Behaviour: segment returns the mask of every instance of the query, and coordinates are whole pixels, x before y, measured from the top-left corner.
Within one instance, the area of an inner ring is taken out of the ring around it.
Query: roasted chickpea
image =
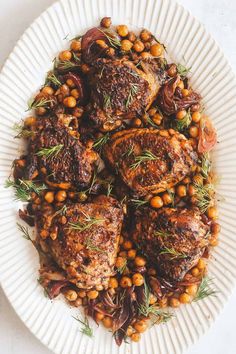
[[[117,268],[121,268],[125,266],[126,262],[126,259],[122,257],[118,256],[120,257],[117,257],[115,265]]]
[[[145,59],[151,58],[153,56],[148,52],[142,52],[141,55],[142,58]]]
[[[176,308],[180,306],[180,302],[176,297],[175,299],[174,297],[170,299],[170,306],[174,308]]]
[[[122,236],[120,236],[119,243],[120,245],[123,244],[124,240],[124,237]]]
[[[189,303],[191,299],[189,295],[190,294],[185,293],[181,293],[183,294],[180,294],[179,299],[180,302],[184,304],[185,304]]]
[[[58,191],[55,196],[56,201],[60,202],[64,201],[67,197],[67,195],[66,191],[62,190],[60,191]]]
[[[37,115],[42,116],[47,112],[46,108],[44,107],[39,107],[35,110]]]
[[[185,291],[187,291],[185,292],[191,296],[195,296],[197,292],[198,288],[199,287],[195,284],[187,286]]]
[[[46,238],[49,236],[49,232],[46,230],[44,229],[40,231],[40,234],[41,238],[45,239]]]
[[[78,196],[79,201],[84,202],[82,201],[86,201],[88,197],[86,193],[84,192],[80,192],[79,191]]]
[[[75,301],[77,299],[77,295],[76,291],[72,290],[67,290],[64,295],[65,295],[66,299],[69,301]]]
[[[98,39],[97,41],[96,39],[96,44],[103,49],[107,49],[108,47],[108,46],[104,40]]]
[[[80,290],[79,292],[78,290],[78,296],[81,298],[85,298],[86,296],[86,292],[84,290]]]
[[[112,319],[110,317],[106,316],[102,319],[102,322],[104,326],[104,327],[109,328],[111,328],[113,324],[112,321]]]
[[[132,41],[130,42],[134,43],[137,37],[136,36],[134,32],[129,32],[128,37],[127,37],[129,41]]]
[[[162,308],[164,308],[168,306],[168,299],[166,298],[162,298],[164,299],[159,300],[159,306]]]
[[[75,116],[77,118],[81,118],[84,112],[84,111],[83,107],[75,107],[73,110],[73,114],[72,112],[73,116]]]
[[[191,181],[190,177],[185,177],[182,182],[185,184],[189,184]]]
[[[125,37],[128,35],[129,31],[127,26],[125,25],[120,25],[118,26],[117,27],[117,33],[120,35],[118,36]]]
[[[124,240],[123,247],[126,251],[127,250],[131,249],[133,245],[131,241],[130,240],[126,240],[125,242]]]
[[[109,287],[114,289],[115,288],[119,287],[118,286],[118,282],[116,278],[115,277],[111,277],[109,280]]]
[[[54,200],[54,192],[50,191],[48,191],[48,193],[47,191],[44,197],[44,198],[48,203],[52,203]]]
[[[141,40],[145,42],[151,40],[152,37],[150,32],[147,30],[145,29],[141,31],[140,36]]]
[[[153,208],[157,208],[157,209],[162,207],[163,206],[163,202],[161,197],[160,196],[156,196],[154,197],[150,200],[150,204]]]
[[[209,218],[214,220],[217,219],[218,215],[218,211],[217,211],[216,207],[212,206],[214,207],[209,207],[207,211],[207,214]]]
[[[159,44],[161,43],[157,43],[153,45],[150,48],[150,52],[154,57],[158,57],[162,55],[163,53],[163,45]]]
[[[196,192],[196,190],[194,186],[195,185],[190,184],[188,188],[188,192],[189,196],[193,196]]]
[[[149,297],[149,304],[152,305],[157,302],[157,297],[153,294],[151,293]]]
[[[96,290],[91,290],[87,292],[87,297],[90,299],[96,299],[98,296],[99,292]]]
[[[104,314],[100,313],[101,312],[96,312],[95,317],[96,321],[99,322],[97,321],[102,321],[104,318]]]
[[[212,223],[211,228],[212,233],[216,235],[219,234],[219,233],[221,229],[221,228],[220,224],[216,223]]]
[[[148,111],[148,114],[152,117],[156,114],[157,110],[157,109],[153,107],[154,108],[150,108]]]
[[[148,327],[147,322],[143,320],[142,320],[135,322],[133,326],[135,330],[139,333],[142,333],[146,331]]]
[[[189,90],[187,89],[182,89],[182,93],[183,97],[187,97],[189,94]]]
[[[167,72],[170,77],[173,77],[177,75],[177,68],[175,64],[171,64],[171,65],[168,70]]]
[[[189,133],[192,138],[194,138],[198,137],[199,133],[199,128],[196,126],[191,126],[189,129]]]
[[[131,249],[129,250],[127,255],[129,259],[134,259],[136,256],[137,251],[135,249]]]
[[[60,51],[59,58],[61,61],[67,61],[71,60],[72,57],[72,53],[70,51],[66,50],[61,52]]]
[[[74,108],[76,105],[76,100],[73,96],[69,96],[67,97],[63,100],[63,104],[67,107],[70,108]]]
[[[136,332],[132,334],[131,335],[130,337],[132,341],[137,342],[139,341],[141,337],[139,333]]]
[[[191,106],[191,112],[194,112],[202,110],[201,109],[201,107],[199,103],[197,104],[195,104]]]
[[[112,20],[111,22],[111,17],[106,17],[102,18],[102,19],[100,23],[101,27],[108,28],[111,26]]]
[[[182,110],[178,112],[177,111],[176,117],[178,120],[182,120],[186,115],[187,114],[186,110]]]
[[[78,89],[72,89],[71,92],[71,96],[72,96],[76,99],[78,99],[80,95]]]
[[[48,95],[53,95],[54,91],[52,87],[48,86],[44,86],[41,91],[42,92]]]
[[[181,89],[184,89],[184,83],[181,79],[177,86],[178,87]]]
[[[122,276],[121,280],[120,281],[120,285],[122,288],[131,287],[132,285],[132,280],[127,276]]]
[[[80,51],[81,49],[81,42],[77,40],[73,40],[71,43],[70,48],[72,50],[75,52]]]
[[[71,79],[67,79],[66,82],[67,86],[71,88],[74,88],[75,86],[74,81]]]
[[[202,258],[200,258],[198,262],[197,267],[200,271],[204,270],[206,268],[206,264],[204,259]]]
[[[124,51],[128,51],[126,52],[130,51],[131,47],[132,49],[133,43],[127,39],[125,39],[121,41],[121,49]]]
[[[152,118],[153,122],[157,125],[160,125],[162,121],[163,118],[161,114],[157,113],[156,112]]]
[[[213,247],[217,246],[219,242],[218,239],[218,237],[216,236],[211,236],[209,240],[210,245]]]
[[[144,284],[144,280],[143,276],[139,273],[135,273],[132,277],[132,279],[133,285],[138,286],[140,286]]]
[[[24,126],[32,126],[36,124],[36,117],[31,116],[26,118],[25,118],[24,122]]]
[[[87,74],[90,70],[90,68],[88,64],[82,64],[81,69],[84,74]]]
[[[137,118],[136,117],[133,121],[133,126],[135,127],[139,127],[143,124],[142,123],[141,119]]]
[[[187,194],[187,189],[185,185],[179,185],[178,187],[177,185],[176,192],[179,197],[185,197]]]
[[[82,304],[82,299],[81,298],[77,298],[73,303],[74,306],[77,307],[81,306]]]
[[[140,256],[136,256],[134,262],[136,266],[141,267],[146,265],[146,261],[145,258],[144,258]]]
[[[167,205],[173,202],[173,200],[171,196],[168,192],[165,192],[162,196],[162,198],[164,205]]]
[[[145,47],[143,43],[144,42],[139,41],[141,40],[136,40],[134,44],[133,48],[137,53],[141,53],[144,49]]]
[[[195,267],[191,270],[191,274],[195,277],[197,277],[199,274],[200,273],[198,268],[196,267]]]
[[[192,115],[192,121],[196,123],[198,123],[201,119],[201,113],[197,111],[195,112],[193,112]]]
[[[126,335],[130,337],[134,332],[134,328],[130,325],[131,326],[128,326],[126,333]]]
[[[115,55],[115,49],[111,47],[109,47],[106,52],[106,54],[110,57],[114,57]]]

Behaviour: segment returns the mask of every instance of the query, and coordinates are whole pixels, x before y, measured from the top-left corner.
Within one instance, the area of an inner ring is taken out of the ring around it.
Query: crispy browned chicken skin
[[[171,187],[183,179],[191,170],[197,160],[197,156],[188,140],[181,134],[173,130],[166,131],[144,128],[142,129],[135,129],[123,130],[113,135],[105,146],[104,151],[104,155],[110,166],[118,172],[123,180],[135,194],[142,196],[148,193],[159,193]]]
[[[124,60],[119,60],[99,59],[93,66],[90,77],[91,97],[91,102],[89,108],[89,118],[96,126],[110,131],[120,125],[123,119],[130,119],[138,115],[142,115],[150,106],[156,97],[162,82],[164,82],[166,75],[155,60],[149,61],[142,61],[138,69],[132,61]]]
[[[89,289],[101,285],[106,288],[108,284],[109,277],[113,274],[113,268],[116,257],[123,217],[121,206],[115,199],[101,195],[89,203],[79,203],[67,205],[62,215],[60,212],[53,212],[49,215],[42,212],[37,217],[37,227],[39,238],[43,230],[48,230],[49,234],[46,240],[50,253],[57,264],[68,273],[68,278],[80,288]],[[52,239],[55,233],[57,233],[57,239]]]
[[[178,281],[182,279],[188,270],[195,266],[208,244],[207,238],[209,227],[203,221],[200,212],[197,208],[191,210],[183,208],[164,208],[158,212],[149,208],[145,208],[136,212],[134,223],[133,236],[134,239],[148,258],[157,268],[160,275],[170,281]]]

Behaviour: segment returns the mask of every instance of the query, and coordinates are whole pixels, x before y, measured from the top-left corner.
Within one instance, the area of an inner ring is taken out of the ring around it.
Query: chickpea
[[[127,256],[127,252],[125,251],[120,251],[119,254],[120,257],[126,258]]]
[[[203,185],[203,176],[201,174],[197,174],[193,176],[193,181],[194,183],[199,185]]]
[[[136,40],[134,44],[133,48],[137,53],[141,53],[144,49],[145,47],[143,43],[144,42],[139,41],[141,40]]]
[[[191,270],[191,274],[195,277],[197,277],[199,274],[200,273],[198,268],[196,267],[195,267]]]
[[[80,95],[78,89],[75,89],[71,90],[71,96],[72,96],[76,99],[78,99]]]
[[[74,302],[73,305],[76,307],[78,307],[82,305],[82,299],[81,298],[77,298]]]
[[[167,72],[170,77],[173,77],[177,75],[177,68],[175,64],[172,64],[168,70]]]
[[[198,137],[199,133],[199,128],[196,126],[191,126],[189,129],[189,133],[192,138],[194,138]]]
[[[134,332],[134,330],[132,326],[128,326],[126,333],[126,335],[130,337]]]
[[[189,90],[187,89],[182,89],[182,93],[183,97],[187,97],[189,94]]]
[[[148,52],[142,52],[141,55],[142,58],[145,59],[151,58],[153,56]]]
[[[189,294],[185,293],[181,293],[183,294],[180,294],[179,299],[180,303],[186,304],[190,302],[191,298],[190,298]]]
[[[139,333],[136,332],[132,334],[131,335],[130,337],[132,341],[137,342],[139,341],[141,337]]]
[[[44,229],[40,231],[40,234],[41,238],[45,239],[49,236],[49,232],[46,230]]]
[[[128,37],[127,37],[130,42],[134,43],[135,42],[137,37],[136,36],[134,32],[129,32]]]
[[[214,220],[217,219],[218,215],[218,211],[217,211],[216,207],[212,206],[214,207],[209,207],[207,211],[207,214],[209,218]]]
[[[176,118],[179,120],[182,120],[186,115],[187,114],[186,110],[182,110],[180,111],[176,114]]]
[[[185,197],[187,194],[187,190],[185,185],[179,185],[178,187],[177,185],[176,192],[179,197]]]
[[[117,27],[117,33],[120,35],[118,36],[125,37],[129,34],[127,33],[129,33],[128,28],[126,25],[120,25],[118,26]]]
[[[54,192],[50,191],[48,191],[48,193],[47,191],[44,197],[44,198],[48,203],[52,203],[54,200]]]
[[[182,182],[185,184],[189,184],[191,181],[190,177],[185,177]]]
[[[188,192],[189,196],[192,196],[196,193],[196,189],[195,188],[191,183],[188,188]]]
[[[100,313],[101,312],[96,312],[95,314],[95,318],[97,322],[100,321],[102,321],[104,318],[104,314]]]
[[[168,205],[168,204],[172,203],[173,200],[171,196],[168,192],[165,192],[162,196],[162,198],[164,205]]]
[[[206,264],[204,259],[202,258],[200,258],[198,262],[197,267],[200,271],[204,270],[206,268]]]
[[[87,74],[90,70],[90,68],[88,64],[82,64],[81,69],[84,74]]]
[[[98,39],[97,41],[96,39],[96,44],[103,49],[107,49],[108,47],[108,46],[104,40]]]
[[[126,259],[122,257],[118,256],[120,257],[117,257],[115,265],[117,268],[121,268],[125,266],[126,262]]]
[[[111,277],[109,280],[109,287],[114,289],[115,288],[119,287],[118,286],[118,282],[116,278],[115,277]]]
[[[72,290],[67,290],[64,295],[65,295],[66,299],[69,301],[75,301],[77,299],[77,295],[76,291]]]
[[[122,288],[131,287],[132,285],[132,280],[127,276],[123,276],[120,281],[120,285]]]
[[[77,52],[81,50],[81,42],[77,40],[73,40],[71,43],[70,48],[72,50],[75,52]]]
[[[111,47],[109,47],[106,52],[106,54],[110,57],[114,57],[115,55],[115,49]]]
[[[36,114],[40,116],[44,115],[46,112],[46,108],[44,107],[38,107],[36,110]]]
[[[160,125],[162,121],[163,117],[158,113],[155,113],[153,117],[152,118],[153,122],[158,125]]]
[[[216,236],[212,236],[211,238],[210,236],[209,242],[212,247],[214,247],[218,245],[219,241],[218,242],[218,237]]]
[[[146,331],[148,327],[147,322],[143,320],[142,320],[135,322],[133,326],[135,330],[139,333],[142,333]]]
[[[212,233],[216,235],[220,233],[221,228],[220,224],[216,223],[212,223],[211,228]]]
[[[201,108],[200,104],[195,104],[191,106],[191,112],[195,112],[200,110]]]
[[[160,196],[156,196],[154,197],[150,200],[150,204],[153,208],[157,208],[157,209],[162,207],[163,206],[163,202],[161,197]]]
[[[187,291],[185,292],[191,296],[195,296],[197,292],[198,288],[199,287],[195,284],[187,286],[185,291]]]
[[[151,40],[152,36],[151,38],[151,33],[147,30],[145,29],[141,31],[140,36],[141,40],[145,42]]]
[[[122,236],[120,236],[119,243],[120,245],[123,244],[124,240],[124,237]]]
[[[53,95],[54,91],[52,87],[48,86],[44,86],[42,90],[40,91],[48,95]]]
[[[159,306],[162,308],[164,308],[168,306],[168,299],[166,298],[162,298],[164,299],[159,300]]]
[[[140,266],[141,267],[146,265],[146,261],[145,258],[141,257],[142,256],[139,256],[135,257],[135,258],[134,262],[136,266]]]
[[[99,285],[95,285],[97,286],[95,287],[97,291],[102,291],[104,288],[102,284],[97,284]]]
[[[71,60],[72,57],[72,53],[70,51],[66,50],[61,52],[60,51],[59,58],[61,61],[67,61]]]
[[[67,195],[66,191],[62,190],[60,191],[58,191],[55,196],[56,201],[60,202],[64,201],[67,197]]]
[[[127,250],[131,249],[133,245],[131,241],[130,240],[126,240],[123,244],[123,248],[126,250]]]
[[[76,105],[76,100],[73,96],[69,96],[67,97],[63,100],[63,104],[67,107],[70,108],[74,108]]]
[[[81,298],[85,298],[86,296],[86,292],[84,290],[80,290],[78,293],[78,296]]]
[[[65,98],[65,96],[69,96],[69,92],[70,92],[68,85],[64,84],[60,87],[60,92]]]
[[[140,286],[144,284],[144,280],[143,276],[139,273],[135,273],[132,277],[132,279],[133,285],[138,286]]]
[[[180,302],[176,297],[175,299],[174,297],[170,299],[170,306],[174,308],[176,308],[180,306]]]
[[[129,259],[134,259],[136,256],[137,251],[134,249],[130,249],[129,251],[128,249],[128,254],[127,255]]]
[[[195,112],[193,112],[192,115],[192,121],[196,123],[198,123],[201,119],[201,113],[197,111]]]
[[[66,82],[67,86],[71,88],[74,88],[75,86],[74,81],[71,79],[67,79]]]
[[[148,110],[148,114],[152,117],[156,114],[157,110],[157,109],[153,107],[154,108],[152,108]]]
[[[86,201],[88,197],[87,196],[85,192],[79,192],[78,195],[78,199],[83,202],[84,201]]]
[[[131,47],[132,49],[133,43],[127,39],[125,39],[121,41],[121,49],[124,51],[128,51],[126,52],[130,51]]]
[[[155,44],[150,47],[150,52],[154,57],[158,57],[162,55],[163,53],[163,46],[159,43]]]
[[[142,123],[141,119],[137,118],[136,117],[133,121],[133,126],[135,127],[139,127],[143,124]]]
[[[106,17],[102,18],[102,19],[100,23],[101,27],[108,28],[111,26],[112,20],[111,22],[111,17]]]
[[[184,89],[184,83],[181,79],[177,86],[178,87],[181,89]]]
[[[151,44],[149,43],[151,42],[144,42],[145,49],[146,51],[150,51]],[[152,56],[149,52],[150,56],[151,58]]]
[[[30,116],[31,117],[27,117],[24,121],[24,126],[32,126],[36,124],[36,117]]]
[[[104,326],[104,327],[109,328],[111,328],[113,324],[112,321],[112,319],[110,317],[106,316],[105,316],[102,321],[102,322]]]
[[[96,299],[98,296],[99,292],[95,290],[91,290],[87,292],[87,297],[90,299]]]
[[[151,293],[149,297],[149,304],[152,305],[157,302],[157,297],[153,294]]]

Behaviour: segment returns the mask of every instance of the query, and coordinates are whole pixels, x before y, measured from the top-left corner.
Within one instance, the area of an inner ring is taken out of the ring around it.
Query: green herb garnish
[[[121,267],[117,267],[117,271],[121,274],[123,273],[127,266],[127,259],[124,259],[124,263]]]
[[[209,153],[205,153],[202,155],[201,166],[201,170],[202,174],[205,179],[208,177],[209,172],[211,168],[211,163],[209,155]]]
[[[104,94],[103,108],[106,110],[107,109],[111,109],[111,96],[107,94]]]
[[[212,283],[212,279],[208,278],[210,277],[204,276],[206,277],[203,277],[198,289],[196,296],[193,301],[195,302],[203,299],[209,296],[216,296],[216,294],[217,292],[211,288]]]
[[[157,160],[159,158],[150,151],[149,150],[145,150],[142,154],[135,157],[135,161],[130,167],[131,169],[135,169],[139,167],[142,163],[149,161]]]
[[[45,84],[52,83],[54,86],[59,87],[62,85],[61,81],[59,80],[53,72],[49,72],[46,78]]]
[[[180,132],[182,132],[187,128],[188,128],[191,123],[192,120],[190,111],[189,109],[186,113],[186,114],[183,119],[180,120],[176,119],[175,125],[176,129]]]
[[[23,232],[22,233],[22,235],[26,240],[30,240],[32,243],[33,241],[30,236],[28,227],[22,225],[18,223],[17,224],[19,231]]]
[[[85,241],[85,244],[86,246],[89,250],[103,253],[106,253],[105,250],[104,250],[101,248],[95,245],[93,239],[92,241],[91,237],[87,237]]]
[[[194,187],[196,191],[195,195],[194,196],[196,199],[197,204],[202,213],[205,213],[207,210],[211,205],[213,201],[213,196],[215,192],[214,186],[213,184],[209,184],[201,185],[203,184],[194,183]]]
[[[178,64],[177,67],[177,71],[178,73],[183,79],[187,76],[191,69],[191,66],[190,68],[186,68],[184,65],[180,64]]]
[[[76,230],[81,231],[81,232],[86,230],[90,228],[94,225],[100,224],[105,220],[103,219],[94,217],[87,215],[89,214],[83,213],[84,217],[85,218],[81,221],[76,222],[78,223],[73,223],[69,222],[70,228]]]
[[[98,151],[101,152],[103,146],[106,144],[110,137],[110,135],[111,134],[107,133],[106,134],[96,140],[95,141],[93,145],[93,148]]]
[[[49,158],[51,158],[57,156],[58,154],[62,149],[64,145],[62,144],[58,144],[60,145],[56,145],[52,147],[47,148],[43,148],[39,150],[36,154],[38,156]]]
[[[134,99],[134,97],[137,93],[139,88],[137,84],[132,84],[131,82],[130,87],[130,89],[127,100],[125,106],[126,108],[130,108],[129,107],[132,103]]]
[[[99,28],[99,31],[103,33],[109,42],[109,43],[112,47],[117,48],[121,46],[121,43],[119,39],[116,35],[111,32],[107,30],[106,31]]]
[[[135,207],[137,210],[140,206],[141,207],[144,205],[148,204],[148,201],[144,200],[134,199],[130,199],[130,201]]]
[[[15,137],[16,138],[27,138],[32,137],[35,133],[36,132],[26,129],[25,129],[23,125],[19,124],[16,123],[15,125],[14,123],[13,130],[18,133],[17,134]]]
[[[9,179],[5,182],[5,188],[13,187],[15,194],[15,198],[16,200],[20,200],[25,202],[30,200],[31,194],[33,192],[34,192],[39,195],[41,192],[43,190],[47,188],[46,185],[36,185],[33,181],[29,180],[26,180],[18,179],[17,182],[16,182]]]
[[[183,259],[189,257],[184,253],[179,252],[173,248],[164,247],[159,254],[167,254],[171,255],[171,259]]]
[[[73,316],[72,317],[77,321],[79,322],[84,326],[80,329],[81,333],[82,333],[90,337],[93,337],[93,329],[90,327],[88,319],[85,315],[84,320],[82,320]]]
[[[48,108],[49,104],[53,101],[51,99],[43,98],[42,98],[38,100],[34,99],[31,99],[28,103],[28,109],[25,111],[33,110],[31,109],[36,109],[41,107]]]

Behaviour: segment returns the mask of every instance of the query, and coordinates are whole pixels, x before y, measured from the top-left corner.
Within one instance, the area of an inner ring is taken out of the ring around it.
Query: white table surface
[[[218,42],[225,53],[236,73],[236,47],[235,43],[236,33],[236,0],[177,0],[194,14],[205,25],[207,29]],[[0,66],[2,65],[19,37],[35,18],[44,10],[54,2],[53,0],[0,0],[0,42],[1,46],[0,55]],[[17,316],[0,288],[0,354],[50,354],[51,352],[40,343],[27,329]],[[229,301],[221,314],[206,335],[201,338],[186,354],[236,354],[236,340],[235,336],[236,320],[236,288]]]

